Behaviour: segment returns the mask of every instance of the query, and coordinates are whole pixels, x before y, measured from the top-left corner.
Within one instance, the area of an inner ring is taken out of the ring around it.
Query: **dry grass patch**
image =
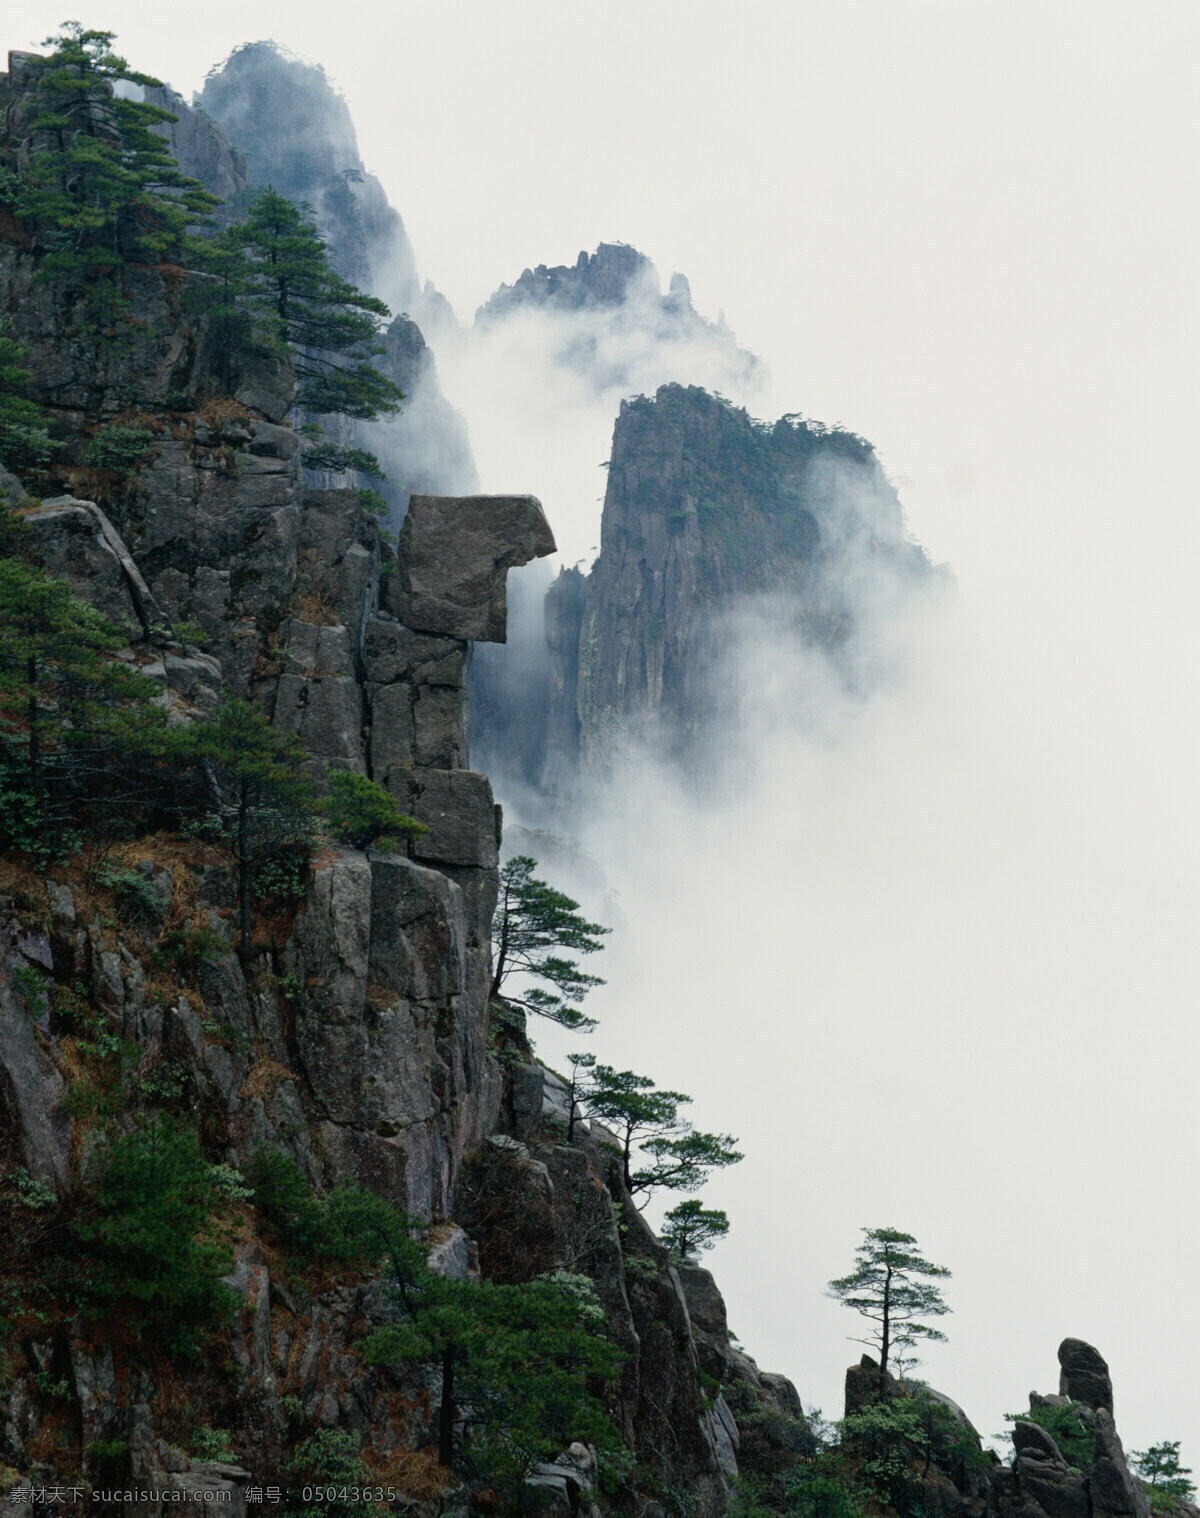
[[[239,1095],[245,1099],[261,1098],[265,1105],[270,1101],[279,1085],[286,1081],[296,1081],[296,1075],[269,1057],[259,1058],[251,1068]]]
[[[363,1455],[372,1472],[372,1484],[391,1486],[407,1497],[415,1499],[427,1499],[438,1498],[446,1488],[458,1486],[458,1478],[438,1462],[436,1448],[432,1445],[415,1451],[397,1451],[385,1456],[380,1455],[373,1446],[365,1448]]]
[[[203,402],[196,413],[197,417],[211,427],[220,428],[223,424],[255,420],[254,414],[233,397],[213,397]]]

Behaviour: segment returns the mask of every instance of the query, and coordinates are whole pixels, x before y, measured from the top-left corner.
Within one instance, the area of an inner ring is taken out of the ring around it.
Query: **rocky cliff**
[[[865,439],[790,416],[768,425],[696,386],[665,385],[655,395],[622,402],[613,435],[598,557],[587,576],[576,568],[562,570],[545,598],[543,660],[526,660],[518,723],[485,706],[476,712],[475,742],[505,774],[569,806],[583,777],[607,774],[620,747],[633,743],[689,772],[704,770],[750,696],[737,667],[737,641],[747,616],[757,618],[756,636],[810,650],[828,678],[852,699],[867,696],[888,674],[887,650],[907,606],[936,579],[932,564],[907,536],[900,501]],[[502,689],[503,650],[490,657],[492,684]],[[798,686],[794,705],[801,710],[807,693]]]
[[[823,1485],[802,1509],[848,1515],[850,1496],[874,1513],[972,1518],[1147,1518],[1147,1493],[1130,1475],[1115,1428],[1108,1366],[1087,1344],[1064,1341],[1059,1394],[1033,1398],[1009,1467],[986,1458],[966,1417],[945,1397],[919,1398],[866,1361],[847,1375],[847,1414],[917,1402],[886,1450],[889,1487],[870,1488],[879,1417],[824,1452],[788,1379],[764,1372],[732,1342],[720,1293],[706,1269],[667,1253],[632,1203],[610,1132],[576,1120],[564,1083],[536,1060],[512,1010],[488,1001],[501,819],[486,775],[469,769],[467,714],[473,645],[506,638],[506,574],[555,548],[541,505],[530,496],[414,496],[394,550],[352,490],[305,490],[298,478],[290,361],[253,343],[227,354],[197,300],[203,279],[173,264],[120,264],[118,318],[98,329],[71,282],[48,277],[34,232],[8,213],[0,222],[0,304],[29,353],[29,393],[48,415],[60,449],[43,469],[0,477],[6,549],[68,584],[122,632],[105,657],[142,675],[169,731],[193,729],[235,693],[297,739],[317,784],[339,770],[375,778],[423,827],[401,845],[366,850],[320,842],[294,890],[262,889],[248,941],[236,942],[236,870],[218,832],[185,826],[166,804],[79,839],[50,861],[13,845],[0,858],[0,1513],[60,1503],[157,1517],[187,1500],[203,1513],[354,1511],[359,1497],[302,1495],[305,1483],[365,1483],[383,1509],[431,1517],[522,1510],[569,1518],[722,1518],[739,1474],[769,1507],[814,1468]],[[784,423],[766,433],[703,392],[667,391],[622,413],[602,567],[561,578],[553,595],[555,743],[588,745],[656,700],[685,734],[701,700],[680,672],[703,637],[706,605],[782,590],[832,652],[850,641],[836,568],[861,549],[919,578],[925,572],[862,441]],[[568,1436],[554,1459],[523,1464],[516,1496],[439,1461],[441,1402],[459,1425],[479,1410],[455,1403],[445,1357],[415,1352],[371,1360],[363,1343],[397,1318],[396,1289],[370,1260],[291,1248],[278,1220],[349,1183],[405,1212],[404,1239],[428,1251],[429,1270],[472,1291],[568,1276],[624,1357],[602,1406],[622,1445],[606,1454]],[[122,1143],[140,1133],[195,1158],[191,1184],[221,1192],[222,1215],[197,1225],[179,1180],[133,1208],[103,1182]],[[169,1316],[149,1335],[142,1314],[184,1257],[202,1262],[191,1287],[224,1292],[204,1335],[175,1342]],[[6,168],[28,168],[13,148],[42,132],[36,61],[16,54],[0,84]],[[107,1220],[144,1274],[96,1297]],[[251,1191],[243,1183],[261,1152],[284,1158],[303,1193]],[[192,1224],[145,1256],[148,1213],[178,1204]],[[610,614],[638,630],[599,659],[595,631]],[[1046,1424],[1064,1410],[1083,1431],[1083,1445],[1064,1450]],[[124,463],[92,445],[120,430]],[[838,478],[848,468],[861,491],[849,505]],[[218,1237],[231,1267],[213,1281]]]
[[[295,202],[309,205],[327,242],[333,264],[346,279],[385,300],[395,316],[379,362],[407,394],[402,413],[388,422],[359,428],[360,443],[374,450],[389,475],[388,497],[402,516],[410,492],[474,492],[479,486],[465,423],[443,395],[434,357],[421,331],[455,324],[443,296],[418,278],[415,256],[402,218],[390,204],[382,184],[363,164],[348,107],[320,67],[304,64],[268,42],[240,47],[209,76],[193,110],[174,95],[164,103],[181,118],[171,130],[172,147],[183,168],[239,212],[254,188],[269,185]],[[353,446],[353,429],[338,441]]]
[[[563,645],[552,680],[568,710],[551,717],[565,728],[574,702],[583,767],[602,767],[619,737],[633,734],[674,758],[699,757],[706,735],[728,728],[736,713],[735,696],[717,677],[734,608],[756,603],[773,607],[784,631],[794,631],[856,682],[855,638],[878,603],[927,578],[930,567],[921,550],[907,540],[900,505],[869,444],[856,436],[787,417],[769,426],[695,387],[665,386],[656,395],[623,404],[614,432],[601,532],[601,552],[589,579],[577,645],[555,625],[550,641]],[[564,588],[550,614],[571,603]]]
[[[702,1385],[685,1281],[632,1207],[602,1137],[583,1126],[564,1144],[562,1087],[488,1006],[500,822],[487,777],[468,768],[468,679],[474,642],[505,638],[507,570],[554,551],[551,529],[533,497],[414,497],[393,551],[353,490],[305,490],[298,477],[289,359],[251,342],[232,355],[219,344],[201,300],[204,278],[173,265],[121,264],[118,320],[98,330],[67,281],[46,277],[36,237],[11,216],[0,228],[0,303],[29,354],[29,392],[48,415],[60,449],[41,473],[0,483],[19,520],[22,557],[65,581],[128,636],[111,657],[151,681],[171,728],[202,722],[231,694],[249,698],[279,732],[297,734],[318,786],[331,769],[373,776],[424,828],[397,852],[322,845],[295,893],[260,892],[248,942],[237,943],[237,872],[219,839],[158,814],[107,831],[45,868],[15,849],[0,858],[0,1195],[12,1226],[2,1247],[6,1286],[0,1427],[0,1510],[13,1511],[66,1483],[129,1512],[160,1513],[184,1498],[237,1514],[323,1431],[342,1431],[404,1511],[420,1498],[430,1514],[489,1504],[437,1461],[440,1366],[411,1360],[373,1367],[359,1353],[364,1334],[394,1312],[386,1282],[286,1253],[237,1180],[262,1150],[289,1158],[319,1195],[351,1182],[412,1215],[432,1246],[431,1267],[452,1278],[518,1281],[555,1269],[588,1276],[627,1363],[608,1403],[630,1455],[605,1481],[628,1502],[683,1501],[702,1518],[726,1510],[733,1417]],[[53,1290],[56,1269],[76,1258],[106,1147],[144,1131],[192,1133],[227,1188],[236,1314],[189,1358],[148,1341],[121,1300],[100,1316]],[[565,1518],[597,1493],[596,1454],[575,1443],[529,1479]],[[37,60],[14,54],[0,96],[10,125],[38,119]],[[115,469],[93,445],[116,429],[136,445]]]
[[[910,1460],[895,1465],[881,1485],[897,1508],[951,1515],[995,1514],[1002,1518],[1146,1518],[1152,1513],[1189,1518],[1197,1508],[1181,1496],[1142,1481],[1131,1473],[1114,1421],[1112,1384],[1107,1363],[1093,1345],[1068,1337],[1058,1346],[1059,1386],[1055,1394],[1030,1393],[1028,1416],[1015,1416],[1012,1435],[1013,1457],[1007,1465],[981,1446],[978,1434],[961,1408],[944,1394],[881,1375],[878,1364],[868,1356],[846,1372],[846,1449],[862,1471],[879,1455],[879,1428],[906,1426],[920,1448],[910,1447]]]

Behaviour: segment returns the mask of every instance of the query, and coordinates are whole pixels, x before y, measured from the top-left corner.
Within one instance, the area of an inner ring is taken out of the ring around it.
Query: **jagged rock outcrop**
[[[216,225],[225,225],[237,219],[244,211],[252,181],[247,156],[232,145],[213,120],[203,110],[194,110],[173,88],[145,88],[144,100],[170,112],[177,118],[174,122],[165,122],[156,130],[167,140],[169,152],[183,173],[199,181],[221,202],[211,213]]]
[[[166,613],[159,607],[128,550],[103,511],[94,503],[61,495],[24,510],[22,520],[36,538],[38,559],[48,573],[67,581],[104,616],[139,639],[150,636],[153,630],[166,631],[169,626]]]
[[[1111,1415],[1112,1388],[1107,1365],[1095,1348],[1080,1339],[1065,1339],[1059,1347],[1063,1391],[1053,1396],[1030,1395],[1031,1417],[1015,1419],[1012,1437],[1014,1453],[1010,1466],[982,1457],[978,1434],[960,1407],[945,1395],[927,1388],[913,1389],[880,1370],[877,1362],[867,1355],[846,1375],[846,1415],[849,1419],[880,1400],[928,1407],[937,1417],[927,1418],[931,1458],[922,1470],[910,1471],[910,1500],[919,1501],[925,1510],[950,1515],[986,1514],[1012,1518],[1149,1518],[1150,1506],[1145,1487],[1130,1472]],[[1051,1418],[1063,1418],[1061,1443],[1046,1425]]]
[[[899,501],[864,440],[788,418],[767,427],[701,389],[663,386],[654,398],[623,402],[614,434],[601,534],[601,549],[580,607],[580,584],[569,571],[546,604],[550,653],[547,778],[570,768],[576,731],[583,770],[602,770],[622,741],[643,740],[659,753],[690,763],[703,761],[704,739],[734,719],[739,692],[732,676],[718,677],[733,636],[730,619],[734,611],[767,607],[782,636],[798,637],[825,656],[852,689],[864,688],[857,637],[861,620],[881,605],[897,606],[931,575],[927,559],[906,537]]]
[[[1094,1410],[1104,1409],[1111,1415],[1113,1411],[1113,1391],[1107,1363],[1092,1346],[1081,1340],[1068,1338],[1060,1345],[1058,1353],[1061,1368],[1060,1379],[1060,1395],[1073,1401],[1085,1403]]]
[[[401,216],[390,205],[379,179],[365,170],[346,100],[333,86],[323,70],[288,54],[270,41],[239,46],[220,67],[211,71],[195,101],[243,158],[252,186],[270,186],[290,199],[310,205],[326,238],[338,272],[354,283],[377,290],[394,310],[415,311],[420,292],[413,252]]]
[[[31,870],[27,860],[5,860],[14,895],[0,897],[0,1182],[22,1209],[5,1245],[22,1270],[26,1242],[77,1241],[60,1210],[108,1127],[167,1110],[202,1142],[204,1173],[224,1171],[235,1299],[209,1360],[175,1365],[103,1316],[23,1314],[0,1404],[0,1513],[27,1507],[34,1484],[81,1471],[96,1501],[148,1518],[188,1499],[199,1511],[245,1513],[252,1485],[276,1479],[298,1428],[358,1435],[375,1471],[399,1483],[406,1508],[430,1517],[492,1509],[491,1496],[473,1492],[436,1464],[442,1367],[410,1360],[374,1367],[359,1352],[370,1328],[394,1321],[399,1310],[388,1281],[338,1265],[308,1273],[258,1236],[237,1166],[247,1167],[259,1146],[289,1153],[321,1188],[353,1180],[437,1225],[429,1232],[430,1265],[455,1281],[526,1282],[550,1271],[586,1276],[608,1333],[627,1356],[609,1408],[637,1462],[619,1499],[649,1518],[657,1508],[721,1518],[732,1479],[758,1459],[805,1459],[815,1447],[794,1385],[764,1371],[730,1342],[724,1303],[708,1271],[671,1259],[634,1206],[600,1124],[576,1123],[564,1084],[513,1040],[491,1045],[489,938],[502,822],[486,775],[468,768],[468,678],[473,640],[505,638],[507,571],[555,548],[542,508],[532,497],[414,497],[396,550],[353,490],[302,490],[287,361],[268,351],[224,352],[194,296],[204,282],[171,266],[127,266],[130,337],[107,347],[77,319],[17,228],[0,218],[0,296],[32,350],[32,391],[52,413],[64,449],[53,468],[69,491],[35,504],[1,474],[0,490],[23,513],[30,554],[129,632],[125,659],[160,684],[170,721],[190,723],[231,692],[252,696],[279,730],[298,734],[319,783],[331,767],[373,775],[426,827],[400,851],[321,848],[304,879],[304,897],[264,907],[248,941],[235,942],[238,889],[228,850],[215,838],[143,829],[135,838],[104,840],[111,855]],[[611,542],[614,555],[585,598],[582,576],[560,583],[554,639],[563,744],[590,730],[583,714],[605,706],[625,718],[645,700],[683,701],[690,689],[661,648],[692,658],[690,619],[704,593],[807,584],[810,565],[835,563],[862,535],[806,474],[807,505],[736,494],[739,543],[774,544],[778,560],[741,561],[724,519],[705,520],[705,500],[679,507],[691,564],[671,556],[672,520],[648,522],[642,560]],[[1149,1518],[1111,1422],[1112,1385],[1101,1357],[1081,1341],[1064,1341],[1062,1395],[1078,1407],[1094,1438],[1094,1460],[1076,1472],[1035,1424],[1019,1423],[1013,1469],[985,1476],[950,1459],[924,1486],[929,1513],[964,1518]],[[598,1518],[606,1500],[595,1451],[575,1442],[531,1470],[526,1494],[563,1518]],[[604,607],[623,606],[640,628],[644,675],[624,709],[606,686],[593,634]],[[652,492],[678,486],[686,503],[697,465],[664,442],[661,460],[643,476],[639,445],[621,456],[620,500],[649,512]],[[98,430],[114,425],[144,437],[146,449],[120,479],[90,452]],[[237,179],[238,161],[194,121],[178,140]],[[194,1397],[219,1414],[230,1440],[220,1459],[195,1453],[215,1431],[197,1424]],[[29,110],[28,70],[18,57],[0,91],[11,113]],[[743,424],[728,424],[718,402],[687,399],[705,418],[719,452]],[[860,1366],[858,1406],[895,1383]],[[975,1435],[960,1409],[937,1395],[960,1446]],[[127,1480],[165,1495],[133,1501],[103,1495]]]
[[[401,532],[394,588],[389,587],[389,606],[401,620],[417,631],[440,631],[465,639],[503,642],[506,619],[505,580],[508,569],[554,552],[553,537],[539,505],[531,496],[483,496],[452,503],[433,497],[414,497]]]
[[[124,922],[100,912],[85,885],[49,885],[50,935],[39,937],[13,918],[0,974],[0,1162],[61,1187],[85,1138],[64,1107],[73,1027],[60,985],[94,1005],[112,1033],[137,1047],[141,1070],[184,1091],[230,1162],[245,1165],[260,1143],[283,1149],[323,1186],[350,1179],[429,1219],[450,1213],[463,1160],[494,1132],[500,1104],[501,1075],[488,1049],[489,928],[495,898],[499,818],[486,777],[466,770],[465,704],[470,645],[440,625],[435,608],[465,582],[473,591],[452,609],[502,633],[504,566],[554,546],[539,506],[529,498],[501,503],[489,527],[487,503],[428,498],[414,509],[412,534],[427,550],[417,582],[428,591],[418,632],[379,604],[378,543],[354,492],[311,492],[297,514],[297,571],[287,599],[293,613],[278,629],[281,669],[257,668],[255,689],[273,697],[277,723],[301,732],[314,759],[374,767],[430,827],[410,856],[333,848],[315,859],[304,901],[247,965],[233,950],[234,871],[219,850],[196,844],[163,856],[151,839],[125,860],[148,885],[141,915]],[[141,1365],[114,1361],[102,1330],[74,1356],[85,1439],[130,1449],[130,1473],[149,1488],[178,1492],[207,1487],[238,1512],[249,1483],[277,1478],[285,1396],[318,1426],[360,1431],[381,1460],[417,1457],[437,1439],[426,1369],[369,1370],[354,1350],[364,1324],[384,1322],[390,1309],[385,1285],[333,1286],[305,1304],[293,1301],[250,1245],[229,1281],[247,1305],[232,1329],[231,1358],[237,1381],[236,1464],[205,1463],[180,1454],[153,1392],[132,1393]],[[93,503],[70,501],[33,511],[48,561],[70,572],[80,593],[112,598],[144,583],[134,553]],[[168,922],[182,938],[203,931],[214,944],[194,966],[195,992],[164,994],[154,965],[155,937]],[[0,1442],[0,1457],[24,1469],[39,1425],[37,1389],[18,1376]],[[192,649],[193,659],[152,625],[137,646],[161,667],[199,663],[218,690],[237,679],[240,667]],[[437,542],[462,516],[466,557]],[[463,1254],[469,1272],[475,1245],[451,1228]],[[98,1375],[112,1384],[103,1396],[88,1392]],[[101,1489],[103,1468],[84,1472]],[[33,983],[13,973],[35,966]]]
[[[414,253],[401,217],[389,202],[380,181],[363,166],[347,104],[321,69],[290,56],[268,41],[238,47],[221,68],[210,73],[196,102],[201,111],[188,111],[176,97],[163,103],[181,116],[171,139],[205,146],[216,122],[250,188],[269,185],[295,202],[310,205],[326,240],[333,264],[346,279],[385,300],[395,317],[383,338],[382,364],[406,394],[400,415],[376,424],[323,423],[347,447],[359,443],[375,452],[389,478],[383,493],[400,516],[411,493],[467,494],[480,488],[464,420],[443,395],[434,358],[423,333],[458,327],[443,296],[418,278]],[[188,154],[188,171],[223,198],[231,167],[220,152]],[[250,191],[238,188],[232,206],[244,204]]]
[[[637,249],[623,243],[601,243],[593,254],[581,251],[574,266],[526,268],[513,285],[502,285],[476,312],[476,326],[484,332],[531,312],[566,318],[556,360],[589,383],[598,392],[635,390],[646,382],[643,368],[652,349],[655,368],[685,375],[696,364],[721,374],[725,389],[743,390],[760,379],[761,362],[740,345],[721,317],[715,324],[704,319],[693,307],[689,283],[683,274],[673,273],[665,296],[654,263]]]

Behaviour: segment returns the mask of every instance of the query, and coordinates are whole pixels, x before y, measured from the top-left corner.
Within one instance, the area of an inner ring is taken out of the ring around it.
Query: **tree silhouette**
[[[829,1282],[829,1293],[858,1313],[879,1325],[867,1338],[856,1341],[879,1347],[880,1367],[885,1373],[893,1351],[893,1340],[898,1338],[907,1350],[916,1339],[944,1341],[945,1335],[920,1320],[943,1315],[950,1311],[933,1279],[949,1278],[950,1270],[930,1263],[918,1252],[914,1236],[891,1228],[863,1229],[864,1241],[856,1250],[856,1267],[848,1276]]]

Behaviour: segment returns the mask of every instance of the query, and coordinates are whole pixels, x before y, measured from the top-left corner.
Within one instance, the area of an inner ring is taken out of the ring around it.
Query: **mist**
[[[588,1042],[600,1058],[691,1093],[696,1126],[735,1133],[747,1159],[705,1186],[704,1203],[728,1210],[734,1231],[707,1257],[728,1300],[731,1325],[761,1364],[792,1376],[805,1402],[840,1414],[844,1368],[861,1354],[858,1322],[822,1290],[850,1267],[862,1226],[896,1226],[916,1234],[930,1259],[950,1266],[948,1344],[928,1347],[919,1374],[960,1403],[988,1438],[1037,1391],[1057,1389],[1057,1343],[1072,1334],[1096,1343],[1111,1363],[1126,1448],[1143,1448],[1167,1431],[1188,1441],[1194,1396],[1181,1339],[1195,1330],[1176,1275],[1193,1242],[1185,1203],[1197,1136],[1191,1093],[1199,1039],[1190,1005],[1198,965],[1187,905],[1195,899],[1194,729],[1170,692],[1194,696],[1195,675],[1154,664],[1183,611],[1182,563],[1168,567],[1142,537],[1127,537],[1121,560],[1100,553],[1115,517],[1097,519],[1088,502],[1125,497],[1168,536],[1169,459],[1140,445],[1129,424],[1153,429],[1148,407],[1117,421],[1126,393],[1112,395],[1100,415],[1111,427],[1102,459],[1083,441],[1097,437],[1096,397],[1067,397],[1031,424],[1028,389],[965,468],[962,437],[924,448],[920,484],[901,484],[914,534],[950,566],[919,595],[901,594],[853,536],[836,587],[854,610],[855,635],[837,660],[815,651],[796,626],[795,606],[769,598],[743,604],[728,621],[725,660],[714,674],[728,718],[707,745],[716,762],[705,790],[632,744],[578,809],[577,852],[555,844],[545,873],[615,931],[587,968],[607,978],[586,1005],[601,1024]],[[588,501],[575,447],[603,409],[561,361],[560,324],[528,322],[503,407],[488,407],[486,386],[465,403],[487,490],[516,477],[540,492],[566,542],[597,544],[599,501]],[[494,777],[513,829],[545,827],[544,798],[512,785]],[[1054,430],[1035,476],[1004,436],[1022,436]],[[531,1030],[551,1066],[583,1040],[549,1027]],[[509,851],[536,852],[536,837],[514,831]]]
[[[740,346],[730,329],[693,312],[686,280],[677,275],[665,299],[658,273],[650,263],[631,280],[618,299],[570,308],[513,303],[490,314],[485,306],[470,327],[437,343],[438,358],[447,395],[468,418],[473,451],[487,491],[534,493],[549,509],[562,565],[589,564],[598,550],[600,512],[614,420],[622,397],[653,393],[659,385],[673,381],[719,391],[738,404],[761,405],[769,392],[766,366]]]
[[[320,59],[346,91],[365,152],[434,276],[464,314],[540,258],[552,263],[617,236],[690,277],[701,311],[719,311],[772,372],[770,396],[744,396],[715,375],[649,374],[713,385],[761,416],[800,410],[868,436],[901,492],[913,534],[955,577],[896,631],[896,665],[863,701],[776,630],[749,638],[751,767],[699,798],[675,777],[632,755],[580,837],[592,874],[561,848],[548,874],[615,930],[587,967],[608,980],[588,998],[598,1056],[692,1093],[697,1126],[736,1133],[746,1158],[702,1193],[731,1214],[733,1233],[708,1256],[746,1349],[835,1416],[857,1325],[822,1289],[849,1268],[862,1225],[906,1228],[953,1275],[944,1292],[954,1311],[921,1371],[990,1436],[1029,1393],[1057,1389],[1056,1345],[1068,1333],[1091,1340],[1110,1362],[1125,1448],[1178,1437],[1186,1464],[1200,1458],[1196,1311],[1183,1275],[1200,1245],[1194,1207],[1198,850],[1196,606],[1200,545],[1192,439],[1197,407],[1195,8],[1168,1],[1138,13],[1116,5],[748,4],[733,35],[727,6],[613,3],[602,12],[500,3],[442,8],[241,4],[152,16],[131,0],[111,0],[105,15],[127,56],[184,89],[250,32]],[[615,404],[555,362],[564,334],[553,315],[487,336],[471,364],[430,329],[443,386],[467,418],[483,488],[539,494],[569,562],[591,563]],[[40,0],[26,8],[28,46],[57,26],[60,12]],[[547,1027],[538,1044],[553,1065],[563,1042]],[[528,804],[499,789],[515,830]]]

